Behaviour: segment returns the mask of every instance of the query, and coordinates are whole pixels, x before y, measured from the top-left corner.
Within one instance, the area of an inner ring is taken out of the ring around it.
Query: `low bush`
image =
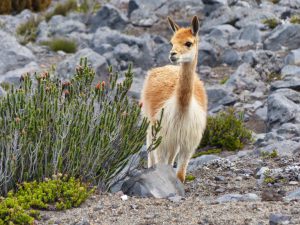
[[[60,173],[75,177],[80,177],[85,181],[90,181],[102,189],[108,189],[114,177],[126,166],[131,155],[138,152],[143,145],[149,123],[146,119],[140,120],[140,114],[141,110],[139,104],[128,99],[127,93],[132,83],[133,75],[130,67],[125,74],[125,80],[121,83],[116,83],[120,74],[109,69],[109,82],[99,82],[95,85],[93,81],[96,73],[88,65],[87,60],[82,60],[76,71],[75,76],[69,81],[62,81],[47,72],[42,73],[33,79],[28,75],[22,76],[21,86],[16,89],[12,88],[4,97],[0,97],[0,194],[5,194],[11,189],[16,187],[16,183],[33,180],[41,181],[43,177],[48,177],[54,174]]]
[[[265,19],[261,22],[266,25],[271,29],[273,29],[277,27],[280,23],[277,19],[273,18],[269,18],[271,19]]]
[[[55,38],[49,41],[42,42],[41,44],[44,45],[48,46],[52,51],[63,51],[67,53],[75,53],[77,49],[76,42],[72,40],[70,40],[63,38]]]
[[[35,42],[37,35],[37,28],[41,20],[40,18],[32,17],[28,20],[28,21],[18,26],[16,32],[18,36],[19,42],[22,44],[26,44],[29,42]]]
[[[1,0],[0,3],[0,14],[7,14],[18,13],[25,9],[29,9],[37,12],[42,11],[48,8],[48,7],[51,3],[51,0]]]
[[[92,193],[94,189],[89,189],[88,186],[73,178],[64,177],[61,174],[53,176],[54,179],[46,179],[46,181],[40,182],[25,182],[19,186],[16,192],[9,191],[7,198],[0,199],[0,224],[33,224],[34,219],[40,219],[39,212],[34,209],[51,209],[62,210],[77,207]]]
[[[237,118],[233,109],[227,110],[229,111],[219,113],[215,116],[209,116],[207,121],[207,125],[201,141],[200,147],[214,147],[223,149],[231,151],[242,149],[244,145],[250,143],[252,136],[251,131],[246,128],[243,123],[243,116],[241,112]]]

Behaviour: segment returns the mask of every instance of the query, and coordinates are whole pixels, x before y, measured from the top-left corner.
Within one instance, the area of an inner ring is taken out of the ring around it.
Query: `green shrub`
[[[35,42],[37,35],[37,28],[40,22],[40,18],[31,17],[28,21],[18,26],[16,32],[18,36],[18,38],[21,44],[26,44],[29,42]]]
[[[280,1],[281,0],[268,0],[274,4],[278,4]]]
[[[222,149],[217,148],[215,149],[210,149],[206,151],[202,151],[198,152],[195,153],[192,158],[196,158],[201,156],[204,155],[214,154],[218,154],[222,152]]]
[[[300,24],[300,15],[294,15],[290,18],[290,22],[293,24]]]
[[[243,115],[241,114],[237,118],[233,109],[231,109],[226,112],[221,112],[214,116],[209,116],[207,121],[207,125],[201,142],[200,147],[215,147],[224,149],[232,151],[238,150],[243,148],[243,146],[251,141],[252,133],[243,125]]]
[[[52,51],[63,51],[67,53],[75,53],[77,49],[76,42],[72,40],[68,40],[64,38],[55,38],[49,41],[43,42],[40,44],[48,46]]]
[[[53,11],[48,13],[45,17],[46,21],[49,21],[53,16],[58,15],[66,16],[70,11],[73,11],[77,9],[77,4],[76,0],[69,0],[63,3],[58,3],[55,7]]]
[[[274,149],[271,153],[264,151],[261,152],[261,156],[264,158],[277,158],[278,157],[278,153],[277,150]]]
[[[277,80],[281,80],[282,78],[280,73],[276,72],[272,72],[268,74],[267,74],[266,78],[266,82],[269,83],[270,83]]]
[[[270,28],[273,29],[279,25],[280,24],[277,19],[273,18],[269,18],[271,19],[265,19],[261,22],[266,25]]]
[[[186,180],[187,181],[191,181],[195,180],[196,177],[190,174],[186,175],[185,181]]]
[[[51,179],[39,183],[37,182],[24,183],[20,185],[15,193],[11,191],[6,198],[0,200],[0,224],[33,224],[34,219],[40,219],[39,212],[34,209],[51,209],[62,210],[77,207],[92,193],[94,189],[89,190],[88,186],[73,178],[62,177],[62,175],[58,175]]]
[[[89,181],[103,189],[109,189],[112,180],[128,162],[130,156],[138,151],[143,146],[146,135],[146,131],[149,123],[146,119],[140,120],[140,107],[138,103],[129,100],[126,95],[132,83],[133,75],[130,67],[125,74],[125,80],[121,83],[117,83],[118,73],[109,70],[109,83],[99,82],[96,86],[92,83],[96,74],[88,65],[86,60],[81,60],[80,64],[76,69],[76,75],[69,81],[63,82],[46,72],[36,76],[34,81],[27,75],[22,77],[20,88],[10,90],[5,97],[0,98],[0,162],[4,165],[0,167],[0,193],[5,194],[19,182],[34,180],[41,181],[43,177],[48,177],[52,174],[63,173]],[[36,87],[32,86],[36,82]]]

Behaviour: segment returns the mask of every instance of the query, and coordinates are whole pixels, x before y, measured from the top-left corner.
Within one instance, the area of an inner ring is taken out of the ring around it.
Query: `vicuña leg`
[[[178,154],[178,158],[177,163],[178,161],[177,170],[177,177],[181,180],[182,184],[185,180],[187,167],[190,159],[192,156],[196,147],[194,148],[190,148],[186,146],[181,146]]]

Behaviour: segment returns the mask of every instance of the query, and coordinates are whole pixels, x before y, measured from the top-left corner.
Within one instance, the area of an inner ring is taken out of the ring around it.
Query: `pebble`
[[[177,203],[182,201],[183,199],[183,197],[181,196],[175,195],[177,196],[172,196],[167,199],[170,200],[172,202]]]
[[[243,178],[239,176],[234,179],[237,181],[242,181],[243,179]]]
[[[216,176],[215,179],[217,181],[224,181],[225,179],[225,177],[223,176]]]
[[[291,216],[279,214],[271,214],[269,218],[269,224],[272,225],[285,225],[290,224]]]
[[[300,183],[297,181],[290,181],[289,184],[292,185],[298,185]]]
[[[127,195],[123,195],[122,194],[121,199],[124,201],[128,200],[128,196]]]

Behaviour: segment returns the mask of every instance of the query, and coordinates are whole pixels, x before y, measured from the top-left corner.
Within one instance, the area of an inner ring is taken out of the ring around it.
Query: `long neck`
[[[195,57],[193,61],[191,62],[182,63],[180,67],[179,74],[179,80],[178,82],[176,92],[177,90],[177,100],[180,111],[185,111],[188,107],[192,98],[194,90],[194,85],[195,73],[197,64],[198,54],[198,45]]]

